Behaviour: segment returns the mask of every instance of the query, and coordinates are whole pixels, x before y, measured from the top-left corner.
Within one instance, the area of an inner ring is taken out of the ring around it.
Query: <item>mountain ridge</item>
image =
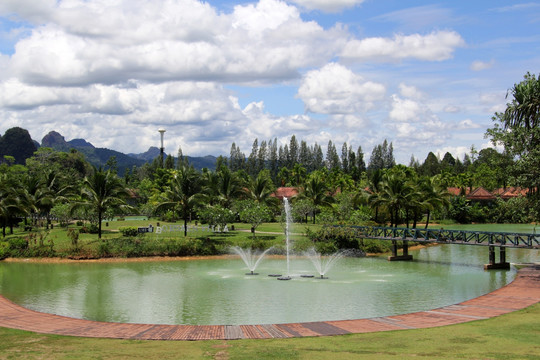
[[[42,138],[41,147],[50,147],[59,151],[68,151],[75,149],[84,154],[87,160],[94,166],[104,166],[111,157],[115,155],[117,163],[118,174],[124,174],[126,169],[130,169],[134,166],[140,167],[146,163],[151,162],[160,155],[160,149],[152,146],[146,152],[137,154],[132,152],[127,154],[106,148],[98,148],[84,139],[79,138],[68,141],[59,133],[55,131],[51,131]],[[216,156],[208,155],[203,157],[195,157],[185,156],[192,165],[198,170],[205,168],[211,170],[215,170]]]

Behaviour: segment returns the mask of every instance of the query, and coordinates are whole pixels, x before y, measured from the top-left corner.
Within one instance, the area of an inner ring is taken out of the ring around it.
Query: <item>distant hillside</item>
[[[42,140],[41,147],[49,147],[59,151],[70,151],[71,149],[75,149],[81,153],[84,154],[88,162],[97,167],[104,167],[107,162],[112,156],[116,157],[118,172],[119,175],[123,175],[126,169],[130,169],[134,166],[142,166],[146,161],[129,156],[117,151],[104,148],[96,148],[90,143],[83,139],[76,139],[66,142],[64,137],[60,134],[54,131],[50,131]]]
[[[87,160],[93,165],[97,167],[101,166],[105,166],[106,162],[114,155],[116,158],[119,175],[123,175],[126,169],[130,169],[134,166],[139,167],[148,162],[151,162],[160,155],[160,150],[156,147],[150,147],[146,152],[138,154],[131,153],[127,155],[123,153],[105,148],[96,148],[90,143],[83,139],[74,139],[70,141],[66,141],[62,135],[54,131],[50,131],[42,140],[41,146],[45,147],[49,147],[59,151],[68,151],[73,148],[84,154]],[[203,157],[193,157],[187,156],[188,161],[197,169],[207,168],[211,170],[215,170],[216,157],[210,155]]]

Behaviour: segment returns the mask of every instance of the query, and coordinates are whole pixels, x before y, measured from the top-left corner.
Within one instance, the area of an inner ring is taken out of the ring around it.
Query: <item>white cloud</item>
[[[471,63],[470,69],[473,71],[480,71],[485,70],[491,68],[494,64],[495,63],[494,60],[488,61],[490,62],[485,62],[477,60]]]
[[[409,35],[395,35],[392,39],[379,37],[366,38],[361,40],[354,39],[349,41],[346,45],[341,54],[343,58],[360,61],[369,61],[373,60],[384,61],[398,61],[409,58],[427,61],[439,61],[446,60],[452,57],[456,48],[462,47],[465,43],[461,36],[456,32],[452,31],[436,31],[426,35],[415,34]]]
[[[307,111],[316,113],[327,114],[350,114],[359,112],[363,112],[370,109],[374,106],[374,102],[381,100],[385,92],[385,87],[381,84],[365,80],[361,77],[342,65],[335,63],[329,63],[319,70],[314,70],[307,73],[304,77],[298,91],[298,95],[304,103]]]
[[[358,6],[366,0],[291,0],[289,1],[297,4],[306,9],[311,10],[319,10],[332,13],[341,11],[347,8]]]
[[[470,119],[466,119],[458,123],[457,129],[477,129],[481,127],[480,125],[476,124]]]
[[[110,84],[136,79],[157,82],[176,80],[253,82],[251,81],[280,81],[299,77],[298,69],[325,64],[345,42],[348,33],[339,26],[326,30],[313,21],[302,21],[297,8],[277,0],[260,0],[257,4],[237,5],[231,14],[219,13],[208,4],[193,0],[174,1],[126,0],[109,1],[99,0],[89,1],[73,0],[53,4],[50,12],[43,11],[44,24],[33,29],[30,35],[17,43],[10,63],[12,69],[21,80],[32,84],[79,86],[96,83]]]
[[[403,99],[394,94],[392,98],[391,110],[389,114],[390,119],[400,122],[414,122],[419,121],[426,112],[426,108],[416,101],[409,99]]]
[[[402,96],[414,99],[419,100],[423,99],[425,97],[424,93],[414,86],[409,86],[403,83],[399,83],[399,89],[400,93]]]
[[[461,111],[461,108],[457,106],[453,105],[446,105],[443,110],[444,112],[449,113],[456,113]]]

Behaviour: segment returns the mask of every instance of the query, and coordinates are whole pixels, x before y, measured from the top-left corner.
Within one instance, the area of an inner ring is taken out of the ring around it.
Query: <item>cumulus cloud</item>
[[[470,119],[465,119],[458,123],[457,129],[476,129],[482,127],[478,124],[476,124]]]
[[[418,102],[410,99],[404,99],[394,94],[392,97],[391,109],[389,113],[390,119],[400,122],[414,122],[419,121],[422,117],[428,110]]]
[[[290,2],[297,4],[306,9],[311,10],[319,10],[332,13],[341,11],[347,8],[350,8],[359,5],[366,0],[334,0],[330,1],[326,0],[290,0]]]
[[[461,36],[455,31],[436,31],[426,35],[415,34],[409,35],[396,34],[393,38],[373,37],[360,40],[356,39],[350,40],[343,49],[341,56],[346,59],[360,61],[370,61],[375,60],[392,62],[410,58],[427,61],[442,61],[451,58],[456,48],[462,47],[465,43]]]
[[[191,0],[174,1],[126,0],[111,1],[97,0],[91,1],[73,0],[49,4],[50,12],[42,11],[46,23],[33,29],[30,35],[17,43],[11,61],[11,69],[22,80],[31,84],[78,86],[97,83],[110,84],[135,79],[157,82],[176,80],[249,82],[254,81],[277,81],[299,77],[298,68],[322,65],[345,43],[346,31],[339,27],[326,30],[314,22],[303,21],[297,8],[277,0],[261,0],[255,4],[237,5],[230,14],[219,13],[207,3]]]
[[[335,63],[329,63],[319,70],[314,70],[307,73],[304,77],[298,91],[298,95],[304,103],[307,111],[315,113],[326,114],[349,114],[366,111],[370,109],[374,106],[374,102],[381,100],[385,92],[385,87],[381,84],[365,80],[361,77],[342,65]]]
[[[425,97],[424,93],[414,86],[410,86],[403,83],[399,83],[399,89],[400,93],[402,96],[410,98],[419,100],[424,98]]]
[[[472,62],[470,68],[473,71],[480,71],[485,70],[491,68],[494,64],[495,63],[494,60],[488,61],[490,62],[485,62],[477,60]]]

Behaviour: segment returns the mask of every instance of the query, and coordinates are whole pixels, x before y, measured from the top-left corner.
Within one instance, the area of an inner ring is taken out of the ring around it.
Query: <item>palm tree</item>
[[[369,181],[368,188],[367,192],[369,193],[367,200],[368,204],[375,208],[375,216],[374,221],[378,223],[379,207],[379,198],[381,191],[382,186],[382,182],[384,178],[384,171],[380,169],[376,169],[378,170],[373,171],[371,178]]]
[[[6,173],[0,175],[0,218],[2,222],[2,233],[4,238],[6,235],[6,228],[9,224],[11,227],[11,232],[13,233],[12,220],[15,214],[23,212],[23,207],[22,207],[18,189],[12,182]]]
[[[245,190],[248,196],[256,202],[260,204],[265,204],[269,206],[275,205],[277,202],[277,198],[270,196],[275,192],[275,187],[269,176],[269,174],[265,171],[261,171],[256,178],[252,178],[248,186]]]
[[[301,190],[300,194],[300,198],[304,198],[310,200],[312,204],[315,208],[320,207],[330,207],[334,201],[333,197],[329,195],[329,188],[327,184],[324,180],[318,173],[314,172],[307,180],[304,186]],[[315,224],[315,216],[316,209],[313,213],[313,224]]]
[[[382,183],[382,187],[376,202],[375,203],[376,206],[385,206],[389,211],[391,219],[391,226],[397,226],[399,222],[399,214],[401,210],[406,210],[415,199],[416,195],[414,187],[411,182],[407,181],[406,174],[398,169],[399,170],[386,173],[385,179]]]
[[[47,200],[47,194],[42,185],[43,185],[37,176],[33,176],[28,173],[23,180],[21,189],[22,191],[24,205],[28,214],[32,217],[32,225],[36,225],[36,219],[41,207]],[[26,216],[25,218],[25,225],[26,223]]]
[[[222,166],[217,172],[208,172],[204,174],[205,190],[206,195],[208,195],[210,203],[214,204],[216,203],[228,209],[230,208],[233,201],[238,198],[244,196],[244,189],[242,186],[242,180],[226,166]]]
[[[123,210],[121,211],[134,209],[125,203],[124,198],[129,195],[128,191],[124,188],[119,178],[109,170],[104,172],[101,168],[98,169],[94,168],[93,174],[89,177],[84,178],[81,189],[81,200],[74,203],[72,207],[72,212],[79,208],[84,208],[93,210],[96,212],[98,220],[98,238],[101,239],[102,231],[102,222],[104,214],[108,209]]]
[[[427,229],[429,224],[431,212],[433,210],[439,209],[443,207],[448,207],[450,203],[449,198],[451,195],[448,191],[446,187],[443,186],[438,175],[430,178],[424,179],[420,182],[420,189],[422,193],[423,201],[427,214],[427,218],[425,228]]]
[[[170,182],[169,186],[166,190],[164,195],[167,199],[167,201],[160,203],[156,208],[156,213],[164,209],[171,209],[174,211],[179,211],[183,217],[184,221],[184,235],[187,236],[187,226],[188,220],[193,209],[204,197],[201,191],[202,189],[202,183],[200,175],[196,172],[194,168],[183,163],[178,170],[173,171],[173,177]]]
[[[44,205],[44,209],[46,214],[47,222],[47,229],[50,222],[50,212],[53,207],[58,203],[62,203],[68,201],[68,196],[73,195],[74,187],[70,185],[63,184],[61,177],[55,171],[51,170],[46,173],[44,185],[48,196],[48,201]]]

